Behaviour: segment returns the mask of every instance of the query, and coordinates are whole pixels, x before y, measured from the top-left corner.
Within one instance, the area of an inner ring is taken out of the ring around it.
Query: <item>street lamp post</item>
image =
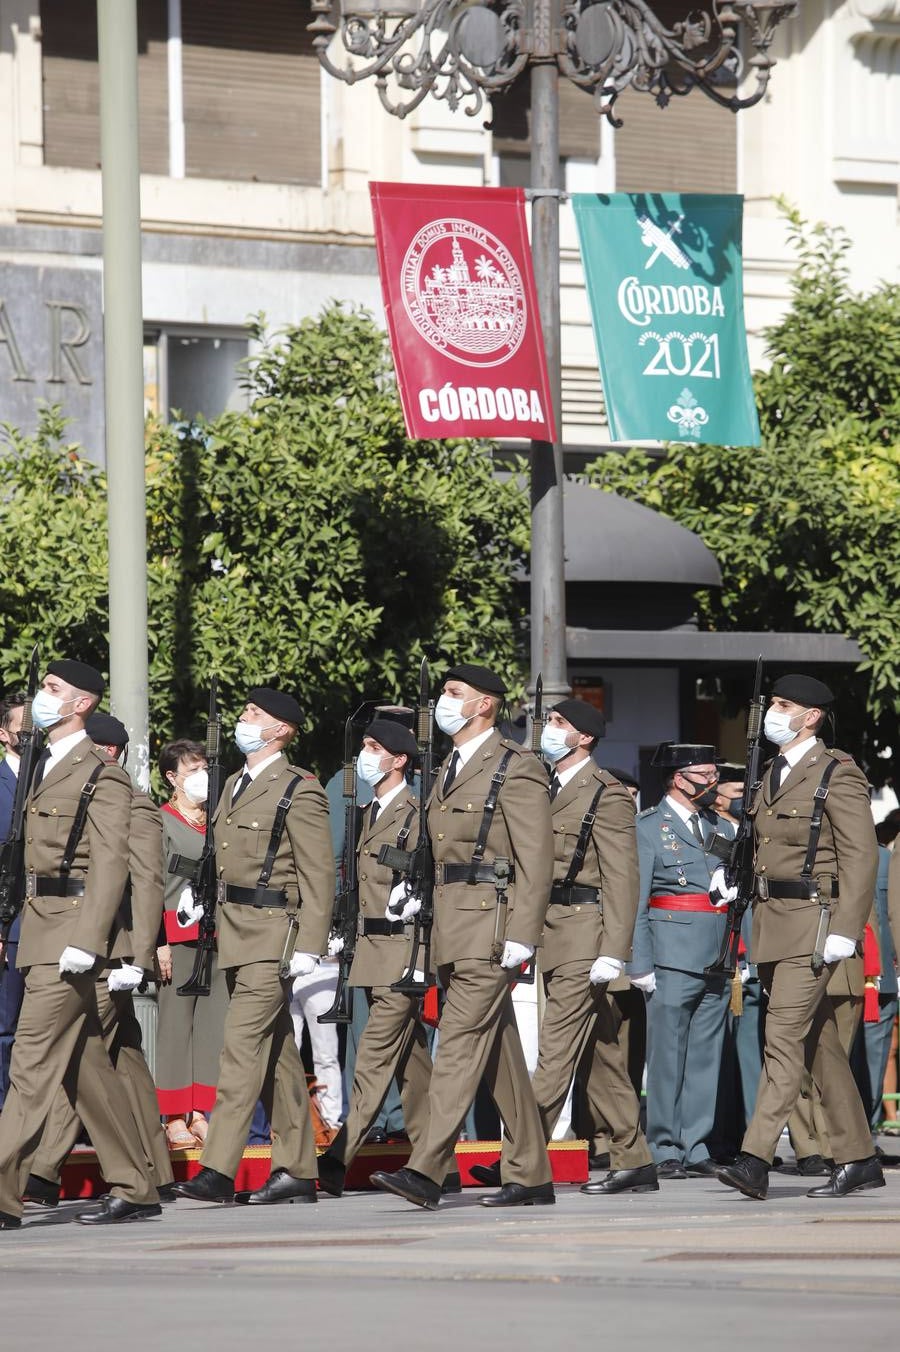
[[[533,260],[557,429],[561,439],[561,366],[559,288],[559,79],[565,78],[592,93],[599,114],[620,127],[613,106],[625,87],[651,94],[661,106],[697,87],[717,103],[735,112],[752,106],[764,96],[774,61],[768,52],[778,23],[797,8],[794,0],[711,0],[668,29],[645,0],[311,0],[314,47],[323,69],[348,85],[373,77],[384,109],[403,119],[429,95],[473,117],[484,107],[485,97],[503,90],[531,68],[531,180]],[[531,681],[542,672],[544,698],[549,706],[568,693],[566,668],[562,444],[531,443]],[[734,91],[746,74],[756,77],[752,88],[743,96]],[[336,37],[348,60],[337,66],[331,54]]]

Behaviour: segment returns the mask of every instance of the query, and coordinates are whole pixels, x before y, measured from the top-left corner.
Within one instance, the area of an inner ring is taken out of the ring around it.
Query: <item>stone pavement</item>
[[[617,1342],[634,1349],[717,1349],[752,1340],[763,1352],[890,1348],[900,1326],[900,1171],[891,1170],[886,1188],[825,1204],[805,1198],[812,1180],[775,1173],[767,1203],[753,1202],[707,1179],[664,1183],[659,1193],[605,1199],[583,1196],[574,1185],[559,1187],[557,1206],[495,1213],[477,1205],[483,1190],[469,1189],[427,1214],[385,1194],[357,1193],[311,1205],[258,1208],[207,1206],[182,1200],[165,1208],[163,1219],[94,1231],[73,1223],[77,1202],[28,1217],[22,1231],[0,1234],[4,1336],[10,1349],[141,1349],[166,1345],[195,1352],[297,1345],[315,1352],[420,1348],[425,1352],[575,1348]]]

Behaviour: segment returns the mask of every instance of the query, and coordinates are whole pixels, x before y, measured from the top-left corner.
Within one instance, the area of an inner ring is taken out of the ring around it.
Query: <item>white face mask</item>
[[[561,728],[554,725],[548,724],[542,730],[540,746],[542,754],[548,759],[555,763],[561,759],[573,749],[567,742],[568,733]]]
[[[55,696],[41,689],[35,696],[32,705],[32,718],[35,725],[44,730],[50,729],[57,725],[63,718],[61,710],[65,703],[75,703],[74,699],[64,701],[59,697]]]
[[[467,700],[453,698],[443,693],[439,698],[435,707],[435,720],[442,731],[449,736],[453,736],[463,728],[470,719],[462,715],[462,710],[465,704],[475,701],[473,699]]]
[[[205,802],[208,797],[208,772],[204,768],[190,772],[184,778],[183,787],[186,796],[195,806]]]
[[[234,729],[234,739],[238,748],[245,756],[264,749],[268,743],[262,735],[262,729],[256,725],[249,724],[239,720]],[[266,727],[273,727],[278,726],[274,724]]]
[[[764,732],[767,739],[778,746],[783,746],[794,740],[799,730],[795,730],[791,728],[792,715],[779,711],[771,709],[766,712],[764,720]]]
[[[382,755],[364,749],[359,752],[357,760],[357,772],[360,778],[374,788],[389,773],[381,768]]]

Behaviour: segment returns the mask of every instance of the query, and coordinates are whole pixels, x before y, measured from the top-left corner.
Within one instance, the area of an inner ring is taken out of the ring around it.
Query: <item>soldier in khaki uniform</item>
[[[834,698],[825,684],[799,674],[776,681],[764,725],[765,735],[781,752],[766,770],[753,803],[756,887],[751,955],[758,965],[762,984],[769,993],[764,1061],[755,1110],[735,1164],[717,1168],[718,1179],[750,1196],[764,1199],[776,1141],[799,1096],[805,1065],[810,1069],[827,1116],[835,1167],[828,1183],[809,1192],[810,1197],[841,1197],[859,1189],[884,1186],[882,1169],[873,1155],[867,1117],[840,1041],[827,987],[836,963],[854,954],[872,904],[877,864],[877,851],[866,778],[847,754],[826,747],[817,735]],[[814,972],[812,958],[821,939],[820,918],[823,907],[828,915],[827,935],[820,951],[825,963]]]
[[[364,811],[359,847],[359,928],[349,985],[364,989],[369,1006],[369,1016],[358,1047],[348,1116],[337,1136],[318,1162],[320,1187],[335,1196],[342,1194],[344,1175],[377,1116],[394,1076],[400,1091],[405,1127],[413,1146],[420,1140],[427,1125],[431,1061],[418,996],[389,989],[405,971],[410,950],[408,925],[385,915],[390,897],[403,886],[389,867],[376,862],[382,844],[412,849],[418,837],[419,806],[407,783],[417,751],[414,735],[397,721],[376,718],[366,729],[357,765],[358,776],[374,788],[374,800]]]
[[[153,970],[155,945],[161,919],[163,891],[161,813],[146,793],[133,791],[129,851],[129,884],[114,922],[108,946],[108,960],[96,979],[96,997],[104,1044],[125,1088],[138,1136],[161,1201],[174,1200],[172,1169],[158,1110],[155,1087],[143,1054],[141,1030],[134,1011],[132,993]],[[60,1171],[78,1136],[81,1124],[62,1085],[49,1115],[23,1198],[49,1208],[57,1205],[60,1191]],[[128,733],[121,721],[106,713],[94,712],[86,722],[86,731],[93,742],[114,762],[127,753]]]
[[[449,671],[434,714],[439,727],[452,739],[453,750],[440,767],[429,802],[428,823],[435,863],[433,944],[439,979],[446,993],[429,1096],[430,1117],[427,1133],[414,1147],[407,1167],[393,1174],[373,1173],[372,1183],[426,1209],[437,1209],[445,1176],[451,1168],[458,1134],[483,1075],[506,1127],[501,1165],[504,1187],[481,1202],[491,1207],[553,1203],[555,1199],[543,1128],[530,1083],[511,1001],[511,984],[539,943],[552,880],[553,848],[546,774],[531,752],[501,737],[495,726],[505,688],[496,674],[484,667],[464,663]],[[497,888],[496,860],[507,861],[511,870],[506,889]]]
[[[234,1200],[234,1183],[256,1103],[261,1096],[272,1124],[272,1172],[265,1186],[241,1199],[253,1204],[316,1200],[316,1156],[307,1089],[287,1004],[287,979],[312,972],[326,948],[332,910],[334,880],[327,798],[316,777],[289,764],[283,750],[293,740],[303,716],[296,700],[288,694],[263,687],[251,690],[234,736],[246,759],[244,771],[227,779],[214,818],[216,866],[220,889],[217,912],[219,965],[226,970],[230,997],[214,1108],[198,1176],[177,1186],[175,1191],[193,1199],[222,1202]],[[289,802],[273,859],[273,830],[280,801]]]
[[[114,1069],[102,1041],[95,991],[96,975],[105,963],[109,937],[128,879],[132,786],[127,774],[89,741],[83,728],[105,689],[101,675],[82,662],[67,659],[53,662],[32,707],[35,724],[48,730],[48,749],[38,766],[26,808],[27,893],[17,965],[27,972],[25,997],[11,1065],[11,1087],[0,1122],[0,1229],[16,1228],[21,1222],[21,1194],[46,1120],[61,1083],[89,1133],[112,1193],[77,1218],[84,1223],[105,1224],[160,1215],[159,1203],[136,1132],[123,1082]]]

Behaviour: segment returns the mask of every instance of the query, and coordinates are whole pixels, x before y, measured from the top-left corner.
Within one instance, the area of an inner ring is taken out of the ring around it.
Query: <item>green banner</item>
[[[611,435],[613,441],[660,440],[746,446],[761,444],[744,328],[741,250],[742,196],[622,192],[618,194],[574,194],[573,200]]]

